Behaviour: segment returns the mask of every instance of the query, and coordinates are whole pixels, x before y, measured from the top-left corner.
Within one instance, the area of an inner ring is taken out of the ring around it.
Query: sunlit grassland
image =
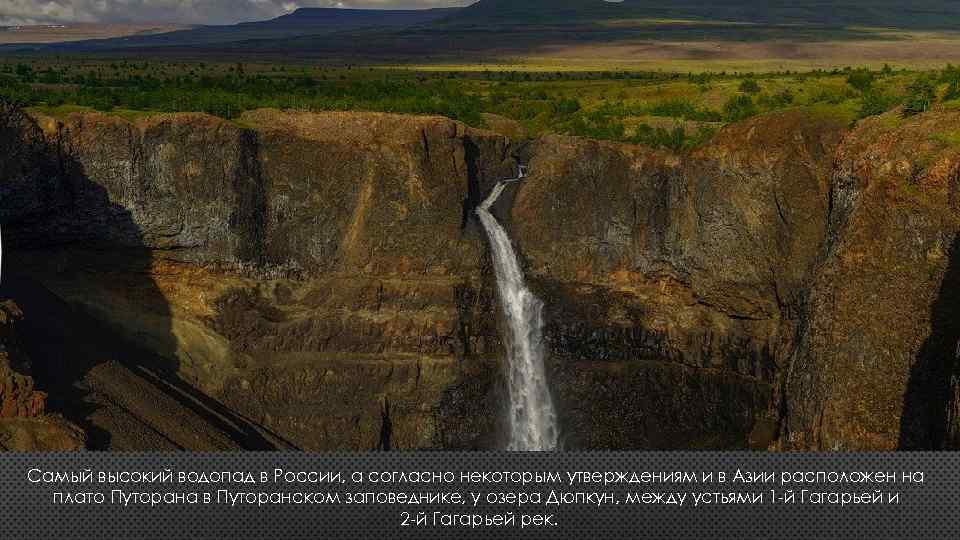
[[[797,29],[798,35],[784,27],[768,28],[747,23],[728,23],[717,21],[608,21],[604,23],[617,30],[619,37],[606,40],[567,40],[547,43],[522,53],[507,51],[492,52],[482,57],[459,60],[438,56],[421,62],[383,63],[383,67],[401,67],[422,71],[595,71],[614,70],[677,72],[754,72],[830,70],[847,66],[856,66],[879,70],[886,64],[898,69],[924,70],[937,69],[948,63],[960,63],[960,31],[928,31],[867,27],[853,27],[838,29]]]
[[[899,107],[922,110],[937,102],[953,107],[960,103],[960,69],[905,70],[887,66],[874,70],[851,67],[826,71],[723,72],[603,71],[552,70],[534,71],[422,71],[409,69],[297,64],[164,62],[63,58],[46,58],[41,61],[0,58],[0,98],[19,103],[36,112],[55,117],[94,110],[136,121],[153,113],[204,112],[236,121],[244,111],[263,107],[308,111],[350,110],[442,115],[518,137],[556,133],[687,150],[700,145],[726,124],[770,112],[801,108],[848,123]]]

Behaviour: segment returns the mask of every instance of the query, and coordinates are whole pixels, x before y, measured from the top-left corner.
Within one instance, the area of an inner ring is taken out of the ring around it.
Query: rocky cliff
[[[960,260],[957,233],[960,223],[960,143],[960,110],[943,110],[905,120],[893,113],[865,121],[847,135],[836,158],[831,187],[831,212],[825,257],[811,286],[801,333],[786,380],[786,419],[784,445],[788,448],[815,448],[828,450],[960,448],[958,387],[960,346]]]
[[[156,116],[133,123],[104,115],[19,119],[9,130],[37,143],[4,182],[4,235],[11,249],[7,289],[24,307],[81,321],[93,333],[114,336],[115,343],[91,342],[86,336],[70,335],[61,340],[88,352],[71,375],[49,374],[55,385],[67,387],[72,379],[84,380],[83,402],[93,402],[91,426],[109,448],[153,447],[158,431],[175,447],[292,446],[307,449],[473,447],[494,446],[496,416],[489,414],[499,348],[484,244],[467,217],[469,208],[496,180],[516,171],[508,140],[441,118],[343,114],[297,115],[260,110],[232,123],[201,115]],[[188,433],[169,437],[173,425],[146,403],[128,397],[146,392],[187,418]],[[244,426],[213,438],[196,435],[224,422]],[[117,437],[115,432],[130,432],[128,417],[143,421],[136,437]],[[51,363],[62,351],[49,348],[36,354]],[[96,418],[106,404],[115,411]]]
[[[728,128],[710,146],[684,158],[635,147],[556,137],[538,141],[531,164],[534,175],[517,196],[512,215],[518,241],[529,262],[529,274],[549,299],[551,346],[567,423],[574,423],[584,446],[624,448],[705,447],[767,446],[775,435],[779,414],[774,402],[779,377],[795,333],[804,292],[812,274],[828,222],[830,166],[844,127],[836,122],[791,112]],[[618,418],[617,428],[595,422],[604,417]],[[670,420],[656,422],[651,413]],[[617,398],[597,398],[609,393]]]
[[[59,416],[45,414],[47,394],[36,389],[34,380],[30,375],[31,363],[24,351],[16,332],[16,326],[22,320],[23,314],[17,305],[11,301],[0,302],[0,450],[27,451],[47,450],[68,451],[82,449],[85,441],[83,433],[79,428]]]
[[[960,111],[939,110],[904,121],[890,114],[849,128],[834,119],[795,111],[727,127],[714,142],[690,155],[679,156],[635,146],[553,136],[522,144],[442,118],[355,113],[306,114],[256,110],[232,123],[202,115],[154,115],[131,120],[94,113],[55,118],[3,110],[0,133],[0,218],[6,248],[3,293],[18,301],[31,322],[22,334],[52,408],[74,409],[94,448],[301,448],[310,450],[498,447],[502,344],[487,246],[472,211],[498,179],[513,176],[518,162],[529,162],[533,175],[502,198],[494,210],[512,233],[532,286],[546,302],[548,365],[568,448],[922,448],[956,446],[958,409],[955,247]],[[75,360],[64,366],[56,360],[69,350]]]

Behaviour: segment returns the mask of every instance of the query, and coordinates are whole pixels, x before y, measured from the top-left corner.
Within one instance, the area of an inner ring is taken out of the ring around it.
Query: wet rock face
[[[23,278],[91,319],[108,322],[109,341],[137,345],[111,348],[109,363],[81,374],[97,396],[138,392],[160,378],[163,403],[178,410],[176,430],[159,419],[148,427],[184,448],[206,439],[216,448],[293,446],[314,450],[498,447],[503,347],[486,239],[471,213],[497,180],[514,175],[519,156],[531,166],[532,176],[508,190],[493,209],[517,245],[532,289],[545,301],[548,366],[567,448],[833,448],[956,447],[959,428],[956,313],[957,149],[935,134],[960,131],[960,113],[939,110],[904,122],[891,117],[864,121],[853,131],[833,120],[790,111],[725,128],[714,142],[690,155],[678,156],[641,147],[548,135],[526,147],[446,119],[375,114],[250,112],[234,124],[202,115],[160,115],[131,122],[102,115],[31,119],[8,110],[0,116],[1,223]],[[130,407],[130,416],[150,417],[143,402],[96,398]],[[82,419],[103,432],[118,428],[94,413]],[[124,447],[151,446],[147,435],[123,438]]]

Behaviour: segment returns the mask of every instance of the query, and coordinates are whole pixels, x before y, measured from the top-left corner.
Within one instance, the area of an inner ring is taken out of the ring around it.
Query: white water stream
[[[509,328],[507,339],[508,365],[507,382],[509,398],[508,414],[509,438],[507,449],[511,451],[542,451],[557,450],[559,435],[556,413],[547,381],[544,363],[542,302],[527,289],[520,266],[509,236],[489,210],[509,184],[524,179],[525,171],[521,168],[519,178],[499,182],[489,196],[476,210],[490,241],[502,310]]]

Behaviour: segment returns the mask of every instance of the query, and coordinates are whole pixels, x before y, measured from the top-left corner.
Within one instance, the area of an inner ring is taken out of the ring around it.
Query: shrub
[[[683,127],[679,125],[669,130],[661,127],[655,128],[643,123],[637,128],[635,134],[628,141],[638,144],[643,144],[653,147],[663,147],[678,152],[695,148],[710,140],[717,133],[714,128],[707,126],[701,126],[695,135],[688,135]]]
[[[755,80],[751,79],[746,79],[741,83],[739,87],[739,91],[744,93],[751,94],[755,94],[761,92],[761,87]]]
[[[589,121],[580,115],[576,115],[570,120],[561,125],[560,131],[572,135],[595,139],[618,140],[624,140],[625,132],[625,128],[622,122],[616,121],[609,119],[601,123],[594,123]]]
[[[786,107],[790,105],[794,102],[794,96],[791,90],[787,89],[774,95],[769,95],[763,94],[758,97],[758,103],[762,106],[768,109],[777,109]]]
[[[810,98],[810,103],[827,103],[833,105],[837,105],[857,96],[852,90],[848,89],[838,90],[822,89]]]
[[[900,100],[895,96],[889,95],[874,89],[872,89],[864,94],[860,109],[858,112],[858,118],[865,118],[871,116],[879,115],[884,113],[898,105]]]
[[[903,116],[910,116],[922,113],[931,109],[936,100],[936,86],[933,81],[926,77],[920,77],[913,82],[908,88],[908,97],[904,103]]]
[[[705,108],[699,108],[688,101],[681,99],[671,99],[659,102],[648,108],[646,112],[652,115],[699,121],[714,122],[721,121],[723,116],[719,113]]]
[[[581,110],[581,105],[577,99],[564,98],[554,102],[553,107],[554,113],[558,115],[571,115]]]
[[[960,99],[960,81],[953,81],[949,86],[943,97],[943,101],[951,101]]]
[[[758,114],[758,109],[750,96],[744,95],[739,95],[731,98],[724,104],[724,116],[727,121],[734,122],[746,119],[754,116]]]
[[[940,82],[953,84],[954,83],[960,84],[960,66],[955,66],[949,63],[946,68],[941,72]]]
[[[848,76],[846,82],[852,87],[862,93],[868,91],[873,85],[875,81],[875,75],[871,71],[864,69],[859,69],[851,72]]]

